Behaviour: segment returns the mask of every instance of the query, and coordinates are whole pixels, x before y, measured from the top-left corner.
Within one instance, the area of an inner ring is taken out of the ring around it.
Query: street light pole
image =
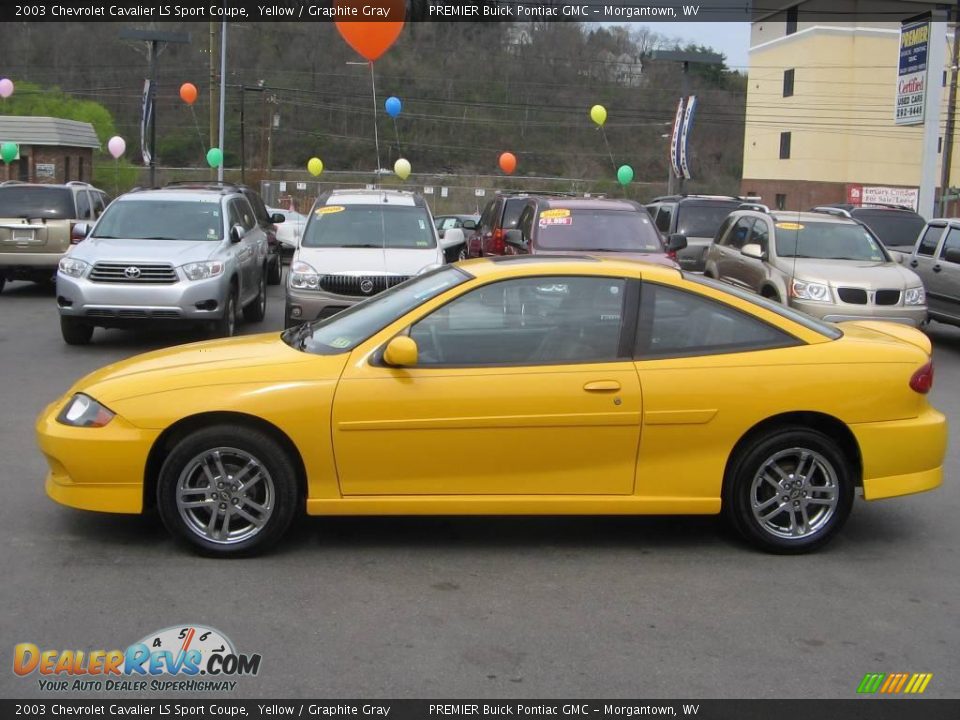
[[[224,20],[221,27],[221,56],[220,79],[220,97],[219,120],[219,146],[221,159],[218,169],[217,177],[219,182],[222,182],[224,177],[224,152],[225,109],[226,91],[226,60],[227,38],[227,22]]]

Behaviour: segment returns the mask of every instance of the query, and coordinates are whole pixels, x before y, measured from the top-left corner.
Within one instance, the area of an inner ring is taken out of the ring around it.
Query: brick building
[[[63,183],[71,180],[92,181],[93,163],[93,151],[102,148],[91,123],[48,117],[18,116],[0,116],[0,142],[13,142],[19,145],[19,157],[8,164],[0,164],[0,180],[16,180],[41,183]]]

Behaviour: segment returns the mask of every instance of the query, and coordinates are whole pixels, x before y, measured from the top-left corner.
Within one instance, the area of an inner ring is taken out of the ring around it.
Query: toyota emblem
[[[363,278],[360,283],[360,289],[363,293],[368,295],[372,293],[374,289],[374,284],[372,280],[368,278]]]
[[[132,279],[136,279],[140,277],[141,271],[139,267],[135,266],[130,266],[125,268],[124,273],[125,277]]]

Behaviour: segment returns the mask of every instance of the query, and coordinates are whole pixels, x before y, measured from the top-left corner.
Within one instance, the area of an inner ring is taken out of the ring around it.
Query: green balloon
[[[3,142],[0,146],[0,157],[4,162],[9,164],[11,162],[17,157],[19,151],[18,144],[11,142]]]
[[[223,161],[223,153],[219,148],[215,147],[209,149],[206,155],[206,159],[210,167],[215,168],[220,166]]]
[[[632,167],[628,165],[621,165],[617,171],[617,178],[619,183],[624,186],[630,184],[634,178],[634,171]]]

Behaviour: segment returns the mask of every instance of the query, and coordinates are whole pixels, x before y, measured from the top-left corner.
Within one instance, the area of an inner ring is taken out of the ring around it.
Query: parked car
[[[922,280],[925,288],[929,314],[932,319],[945,323],[960,326],[960,219],[935,219],[928,222],[917,241],[915,247],[907,258],[906,263]]]
[[[69,344],[88,344],[96,327],[125,327],[148,320],[164,320],[206,322],[218,335],[231,336],[235,331],[237,312],[241,307],[246,321],[257,322],[264,318],[269,257],[266,238],[245,195],[228,186],[216,188],[185,187],[135,191],[116,198],[92,228],[81,222],[75,229],[84,239],[60,260],[56,286],[63,339]]]
[[[795,554],[820,547],[841,530],[859,490],[867,501],[930,490],[941,484],[947,439],[946,419],[926,399],[933,380],[930,339],[913,328],[890,323],[848,322],[839,328],[755,295],[698,276],[653,264],[586,257],[551,258],[531,256],[468,261],[419,275],[326,320],[278,333],[176,347],[126,359],[79,380],[37,418],[38,441],[49,466],[45,491],[58,503],[90,510],[136,514],[155,506],[170,532],[202,553],[226,556],[260,551],[278,540],[304,506],[308,515],[724,514],[745,538],[766,551]],[[393,232],[404,218],[417,218],[410,209],[390,218]],[[392,199],[389,208],[418,208]]]
[[[289,327],[305,321],[329,317],[365,298],[375,295],[420,273],[444,263],[444,251],[428,207],[420,195],[397,190],[334,190],[319,197],[310,214],[299,246],[290,265],[286,295],[285,325]],[[463,243],[459,229],[448,232],[450,244]]]
[[[673,236],[667,245],[654,225],[646,209],[641,205],[630,200],[542,197],[526,198],[517,226],[505,232],[505,246],[502,254],[576,254],[609,255],[662,263],[676,267],[676,252],[685,246],[685,238]]]
[[[470,258],[503,254],[506,242],[506,231],[516,227],[522,211],[531,193],[499,193],[485,205],[475,230],[465,232],[466,240],[466,256]]]
[[[910,254],[925,224],[924,218],[910,208],[893,205],[858,205],[839,203],[814,207],[812,212],[822,212],[852,218],[864,224],[872,231],[888,250]]]
[[[281,215],[285,220],[277,226],[276,237],[279,243],[281,259],[288,263],[292,257],[299,242],[307,220],[306,216],[293,210],[276,208],[266,208],[271,215]]]
[[[110,199],[105,192],[86,183],[74,181],[64,184],[31,184],[14,181],[0,182],[0,293],[8,280],[27,280],[37,282],[52,282],[55,278],[59,261],[70,247],[73,228],[79,222],[91,222],[100,216]]]
[[[686,247],[677,252],[677,261],[683,270],[700,272],[704,270],[707,249],[713,240],[720,225],[730,212],[755,199],[728,196],[690,195],[672,195],[654,198],[646,207],[657,227],[665,237],[682,236],[686,241]]]
[[[435,216],[434,220],[438,233],[439,239],[443,239],[447,230],[454,229],[460,229],[465,235],[469,232],[476,230],[480,215],[447,215]],[[447,262],[467,259],[466,241],[457,245],[449,247],[445,250],[445,258]]]
[[[927,320],[927,308],[923,285],[917,275],[893,260],[883,245],[867,227],[851,219],[819,213],[740,211],[732,212],[724,222],[707,254],[705,274],[752,291],[825,320],[834,322],[872,319],[899,322],[918,327]]]

